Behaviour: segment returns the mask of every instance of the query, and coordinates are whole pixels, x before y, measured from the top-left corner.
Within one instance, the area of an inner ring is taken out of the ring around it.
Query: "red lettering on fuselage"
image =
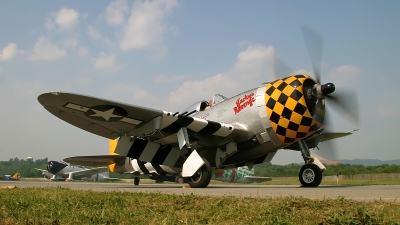
[[[246,95],[242,98],[237,99],[236,102],[236,107],[233,108],[235,113],[235,115],[239,113],[241,111],[248,106],[251,107],[252,107],[254,102],[255,102],[254,93],[250,93],[252,94]]]

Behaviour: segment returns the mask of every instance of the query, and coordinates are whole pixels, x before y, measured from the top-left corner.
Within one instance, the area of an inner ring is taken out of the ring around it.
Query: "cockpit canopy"
[[[183,111],[191,112],[194,110],[196,110],[196,112],[204,111],[205,110],[208,105],[209,107],[209,102],[204,100],[197,102],[193,104]],[[215,94],[212,99],[213,101],[213,105],[219,104],[220,103],[228,99],[224,96],[219,94]]]

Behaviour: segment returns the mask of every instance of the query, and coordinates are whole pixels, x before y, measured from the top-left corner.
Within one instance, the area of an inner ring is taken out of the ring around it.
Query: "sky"
[[[168,0],[138,1],[4,1],[0,3],[0,160],[31,157],[35,159],[49,158],[55,160],[77,155],[95,155],[108,153],[108,140],[77,128],[55,117],[42,107],[36,99],[41,93],[56,91],[77,93],[167,111],[181,111],[194,102],[211,99],[215,92],[229,97],[257,87],[263,82],[275,80],[271,64],[274,54],[289,65],[293,73],[304,73],[314,76],[312,66],[301,30],[302,24],[311,27],[323,35],[322,72],[321,77],[322,83],[333,82],[336,86],[336,92],[352,90],[358,99],[361,123],[355,123],[327,103],[334,133],[359,129],[355,134],[333,141],[340,159],[377,159],[381,160],[400,159],[398,140],[400,132],[400,87],[400,2],[395,0],[379,1],[371,0],[305,1],[274,1],[270,0],[240,1],[223,0],[219,1],[190,1]],[[292,151],[279,151],[271,162],[276,165],[302,162],[301,153]]]

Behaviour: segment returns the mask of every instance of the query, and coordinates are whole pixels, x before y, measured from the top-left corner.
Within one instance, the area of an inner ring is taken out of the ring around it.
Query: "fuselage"
[[[243,135],[233,134],[225,139],[231,139],[237,143],[239,152],[226,159],[225,164],[232,164],[257,158],[285,147],[309,136],[319,129],[323,121],[325,106],[323,99],[315,102],[310,101],[310,92],[316,82],[309,75],[296,75],[274,81],[275,82],[265,83],[259,87],[248,91],[214,105],[207,110],[201,111],[192,116],[195,117],[228,124],[232,124],[235,128],[246,130]],[[199,143],[196,149],[207,148],[207,142]]]

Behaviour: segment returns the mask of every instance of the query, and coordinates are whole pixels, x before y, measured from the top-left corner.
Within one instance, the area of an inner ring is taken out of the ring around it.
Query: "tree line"
[[[22,159],[14,158],[7,161],[0,161],[0,175],[6,175],[4,174],[12,175],[19,171],[22,177],[43,177],[40,171],[35,170],[35,168],[46,169],[47,163],[47,158],[34,160],[30,158],[26,159]],[[391,164],[393,165],[384,164],[377,166],[351,165],[349,164],[339,164],[327,166],[327,170],[323,172],[323,176],[338,175],[350,175],[363,174],[386,173],[400,173],[400,165]],[[284,177],[297,177],[302,165],[293,163],[286,165],[274,165],[269,162],[267,163],[259,164],[254,166],[255,172],[255,176]],[[131,176],[127,174],[120,174],[110,173],[110,177],[127,178],[131,178]]]

